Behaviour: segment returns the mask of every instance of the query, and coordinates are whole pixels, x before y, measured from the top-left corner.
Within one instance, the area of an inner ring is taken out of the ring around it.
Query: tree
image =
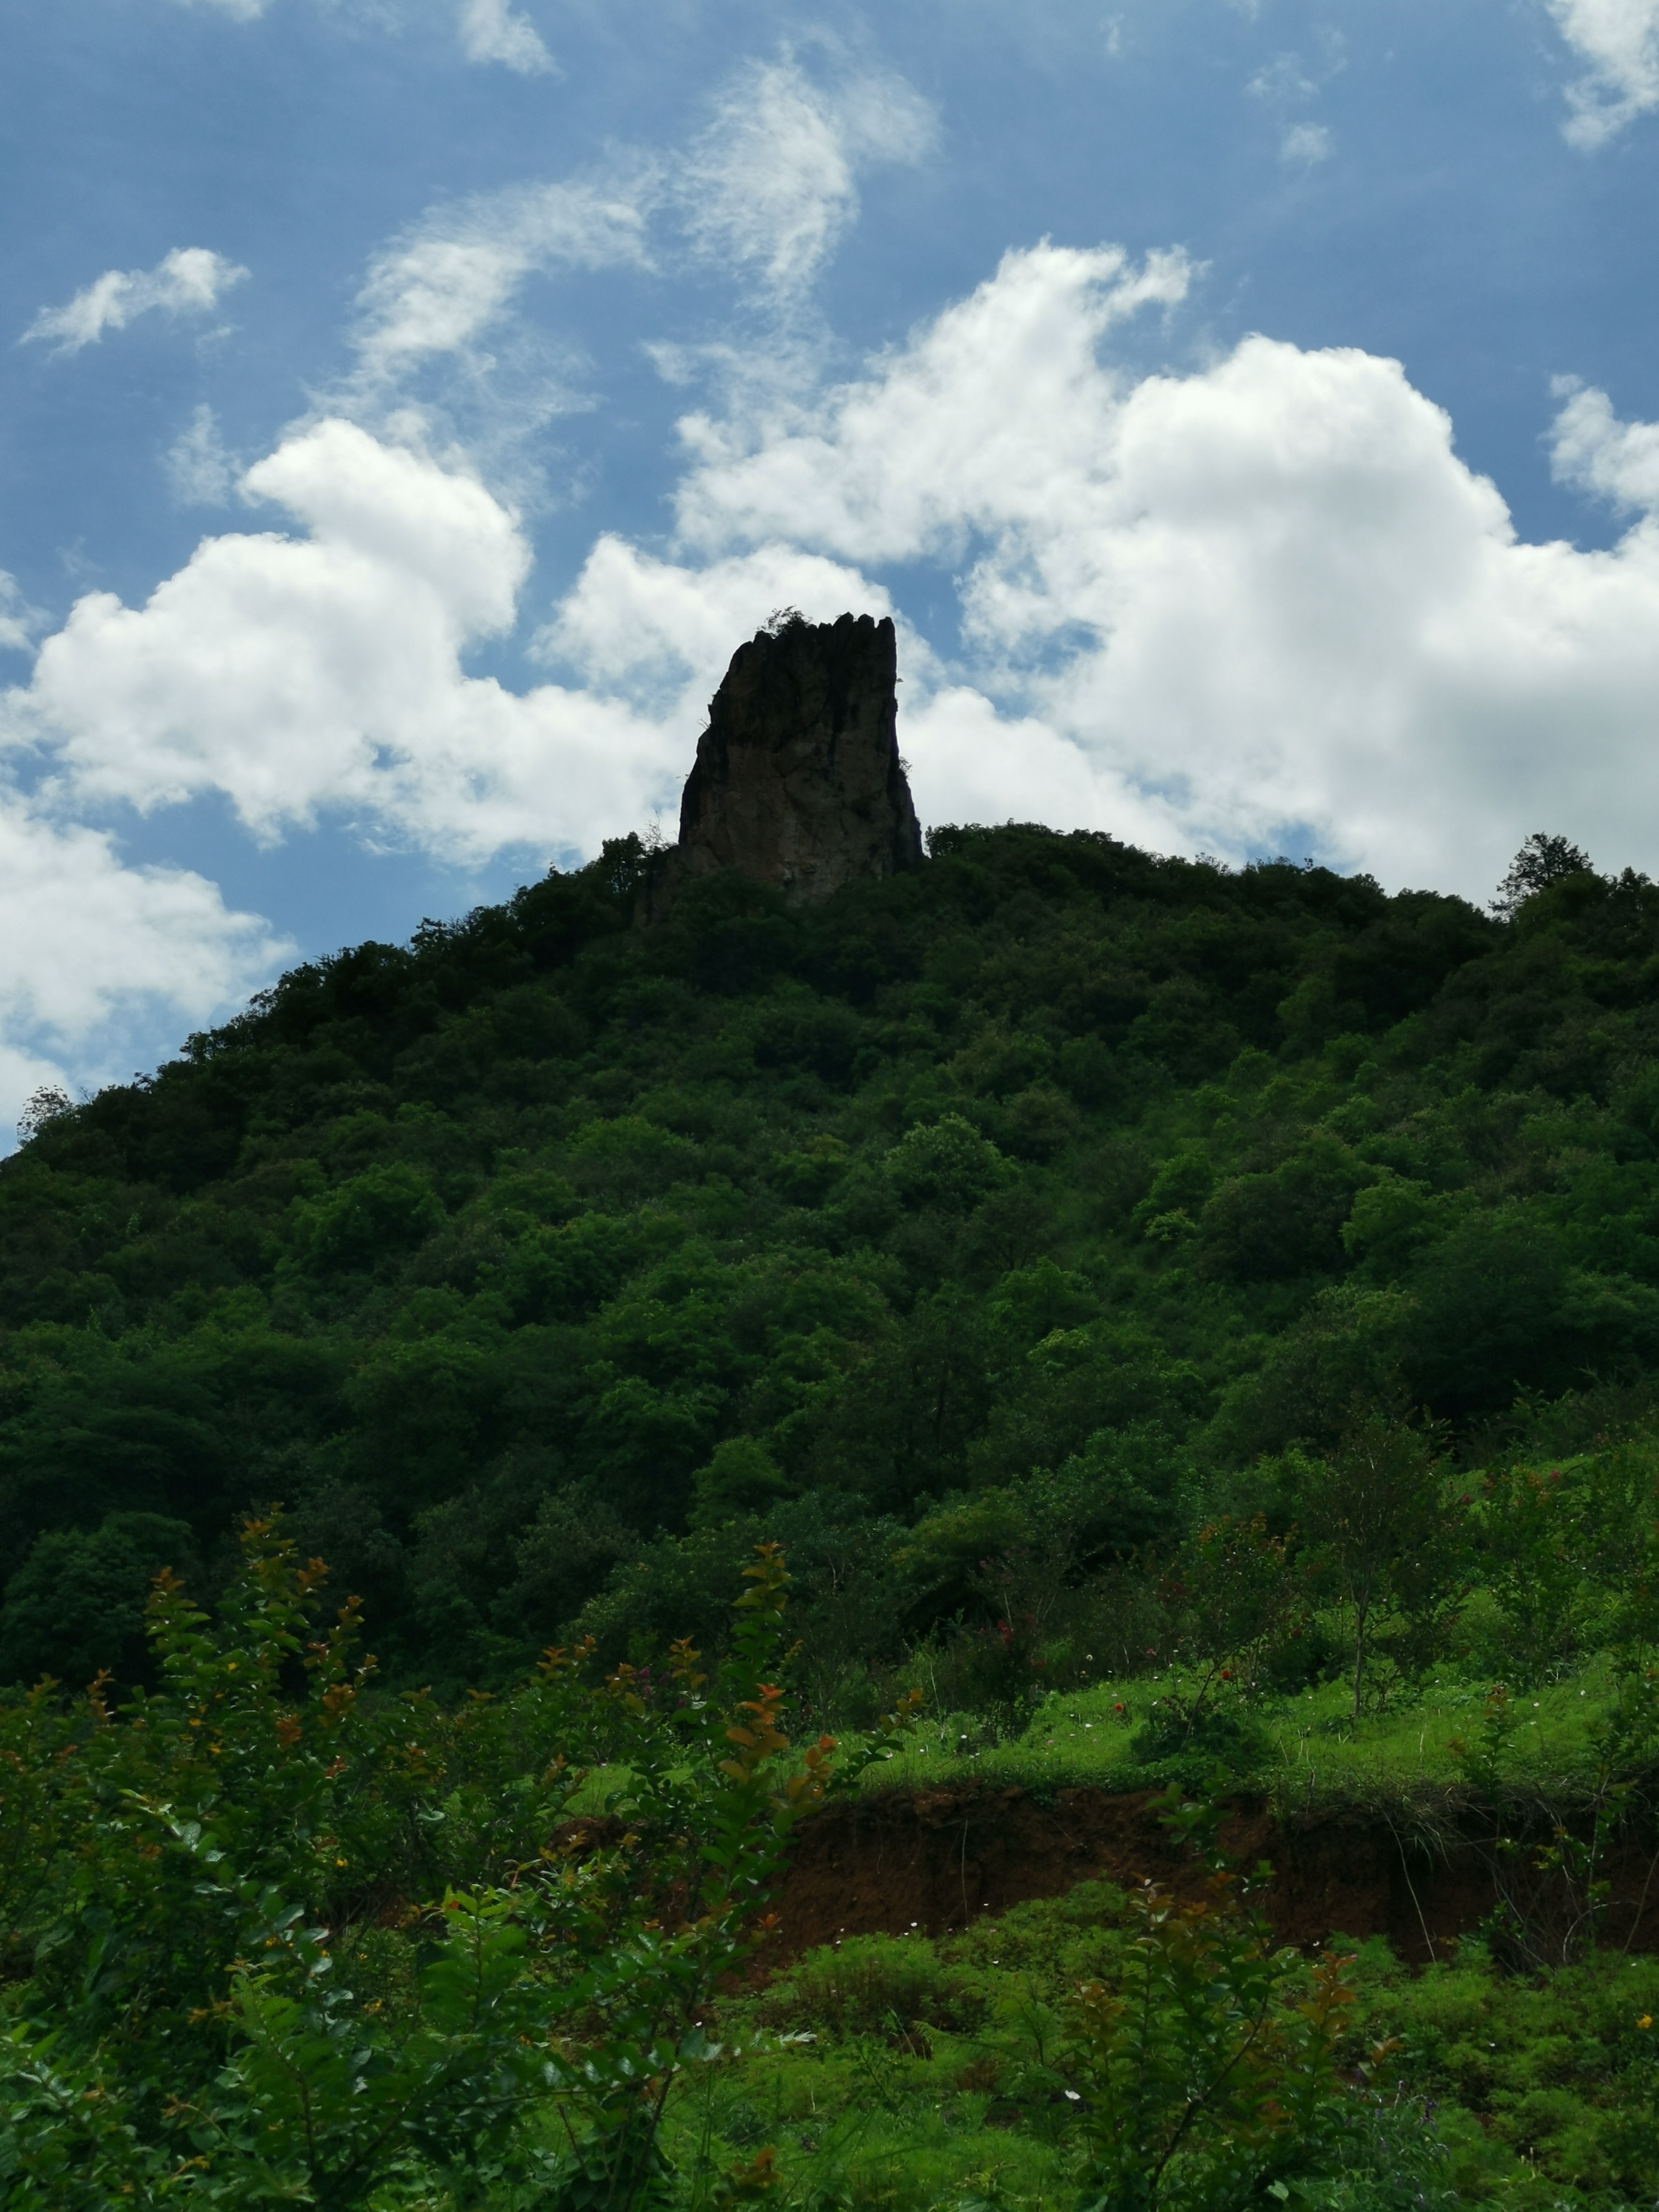
[[[1511,919],[1522,903],[1555,882],[1568,876],[1591,872],[1590,857],[1563,836],[1535,832],[1528,836],[1516,856],[1490,905],[1492,912],[1505,920]]]
[[[1084,1983],[1071,2004],[1059,2076],[1062,2095],[1076,2102],[1082,2138],[1080,2212],[1212,2212],[1267,2201],[1309,2203],[1296,2180],[1328,2172],[1363,2107],[1337,2063],[1356,1994],[1344,1977],[1353,1960],[1326,1954],[1310,1971],[1295,1950],[1279,1947],[1257,1900],[1255,1883],[1216,1844],[1220,1808],[1212,1802],[1183,1802],[1174,1785],[1161,1801],[1160,1823],[1210,1867],[1202,1893],[1181,1896],[1146,1880],[1128,1902],[1140,1929],[1127,1948],[1115,1984]]]
[[[1301,1525],[1321,1564],[1333,1577],[1352,1612],[1352,1713],[1359,1717],[1368,1661],[1373,1656],[1379,1617],[1388,1611],[1402,1617],[1402,1649],[1426,1642],[1455,1593],[1462,1563],[1455,1526],[1443,1500],[1439,1462],[1444,1439],[1437,1426],[1426,1421],[1420,1426],[1376,1408],[1358,1411],[1334,1455],[1312,1465],[1314,1473],[1299,1503]]]
[[[769,1453],[750,1437],[731,1437],[716,1445],[709,1461],[693,1478],[694,1502],[691,1516],[692,1526],[702,1528],[722,1527],[751,1512],[761,1511],[789,1491],[787,1480]]]
[[[36,1088],[16,1114],[15,1127],[20,1143],[26,1144],[47,1125],[74,1110],[74,1102],[61,1085],[50,1084]]]
[[[127,1686],[146,1679],[145,1607],[153,1577],[164,1566],[188,1574],[197,1561],[193,1534],[187,1523],[149,1512],[110,1513],[97,1530],[48,1530],[37,1538],[25,1563],[6,1584],[3,1616],[0,1618],[0,1681],[27,1685],[53,1674],[80,1688],[102,1669]]]
[[[1245,1741],[1237,1715],[1218,1711],[1218,1701],[1229,1689],[1235,1700],[1253,1692],[1269,1648],[1286,1632],[1301,1601],[1300,1578],[1284,1539],[1271,1533],[1261,1511],[1248,1519],[1221,1516],[1206,1522],[1186,1540],[1164,1575],[1159,1594],[1175,1634],[1175,1647],[1190,1671],[1182,1686],[1168,1686],[1159,1702],[1167,1717],[1161,1728],[1154,1723],[1136,1741],[1139,1755],[1157,1757],[1186,1747],[1231,1751]]]

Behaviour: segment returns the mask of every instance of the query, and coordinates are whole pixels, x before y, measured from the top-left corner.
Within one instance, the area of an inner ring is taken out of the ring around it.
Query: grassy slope
[[[1448,1745],[1476,1733],[1491,1681],[1487,1676],[1466,1676],[1446,1668],[1416,1693],[1354,1721],[1348,1683],[1337,1681],[1253,1701],[1247,1710],[1263,1724],[1271,1747],[1265,1761],[1249,1769],[1252,1781],[1283,1802],[1396,1800],[1404,1796],[1433,1796],[1457,1781],[1461,1770]],[[933,1786],[973,1778],[1040,1789],[1074,1785],[1126,1790],[1168,1778],[1164,1765],[1149,1765],[1136,1755],[1133,1741],[1159,1698],[1161,1677],[1155,1675],[1098,1682],[1047,1697],[1019,1737],[988,1744],[975,1715],[928,1712],[906,1749],[871,1773],[869,1788]],[[1590,1732],[1609,1711],[1609,1664],[1597,1653],[1559,1680],[1516,1692],[1522,1717],[1504,1759],[1516,1789],[1570,1793],[1591,1769],[1595,1748]],[[1195,1759],[1176,1765],[1199,1772],[1205,1762]]]

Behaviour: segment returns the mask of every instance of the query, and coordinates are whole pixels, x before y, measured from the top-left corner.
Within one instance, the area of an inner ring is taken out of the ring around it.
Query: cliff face
[[[789,623],[775,634],[763,630],[736,651],[715,698],[683,796],[678,842],[650,904],[654,919],[690,878],[728,866],[781,889],[793,902],[821,902],[854,877],[887,875],[921,862],[921,837],[896,743],[896,642],[892,621],[847,614],[830,624]]]

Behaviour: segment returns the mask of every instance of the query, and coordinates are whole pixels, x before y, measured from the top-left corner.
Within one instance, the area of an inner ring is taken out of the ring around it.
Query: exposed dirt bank
[[[1060,1895],[1086,1877],[1103,1877],[1127,1887],[1148,1875],[1180,1889],[1194,1883],[1192,1866],[1158,1825],[1150,1793],[1116,1795],[1080,1787],[1036,1798],[1019,1788],[965,1787],[912,1792],[879,1792],[833,1804],[801,1823],[779,1905],[781,1954],[791,1955],[845,1934],[947,1931],[1024,1900]],[[1407,1960],[1445,1955],[1447,1940],[1474,1931],[1497,1903],[1491,1860],[1478,1820],[1449,1824],[1443,1841],[1408,1838],[1377,1814],[1333,1810],[1279,1820],[1256,1801],[1235,1801],[1220,1835],[1227,1850],[1249,1864],[1266,1858],[1274,1869],[1267,1907],[1280,1939],[1307,1947],[1336,1933],[1362,1938],[1382,1933]],[[1620,1845],[1603,1869],[1613,1889],[1604,1940],[1642,1950],[1659,1950],[1659,1881],[1652,1842]],[[1545,1876],[1535,1876],[1534,1899],[1542,1927],[1565,1921],[1571,1907]]]

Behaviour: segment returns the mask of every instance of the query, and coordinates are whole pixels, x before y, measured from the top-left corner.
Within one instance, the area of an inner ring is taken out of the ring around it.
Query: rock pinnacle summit
[[[737,649],[714,699],[683,794],[678,840],[650,894],[647,919],[660,919],[689,880],[718,869],[733,867],[754,880],[779,887],[792,903],[820,903],[855,878],[889,875],[922,861],[921,832],[896,741],[896,641],[892,619],[847,613],[834,623],[813,625],[795,614],[775,622]]]

